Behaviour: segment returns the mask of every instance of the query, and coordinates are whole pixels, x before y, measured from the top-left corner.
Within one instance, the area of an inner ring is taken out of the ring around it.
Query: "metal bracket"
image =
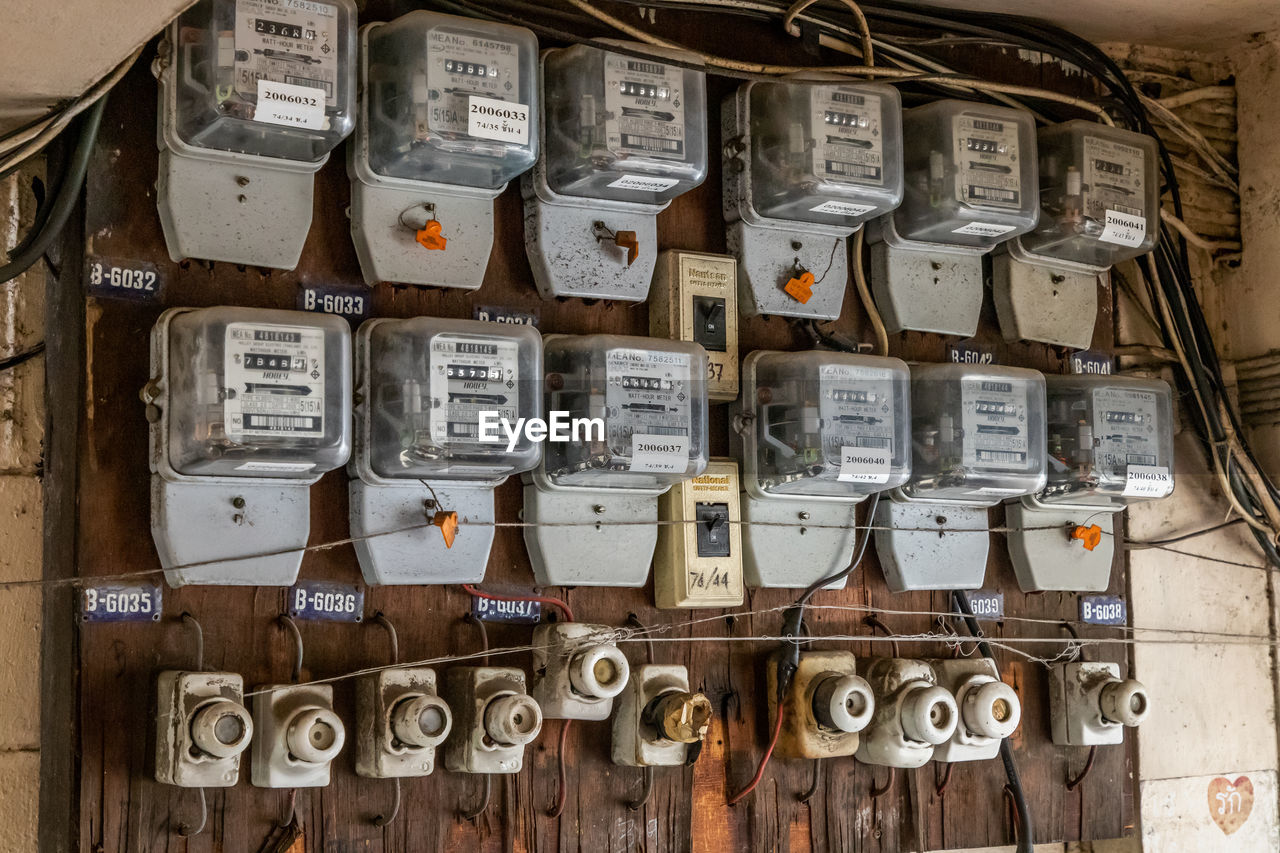
[[[749,587],[804,588],[816,581],[835,574],[850,564],[857,539],[856,503],[756,498],[745,490],[741,495],[743,563],[745,581]],[[846,578],[826,588],[839,589],[845,586]]]
[[[1097,291],[1098,275],[1096,271],[1033,262],[1028,256],[1014,248],[1016,239],[992,255],[993,297],[1002,334],[1007,341],[1025,340],[1083,349],[1091,346],[1097,311]]]
[[[1033,508],[1020,501],[1010,501],[1006,506],[1006,520],[1008,549],[1019,586],[1025,592],[1053,590],[1101,592],[1107,590],[1114,559],[1114,509],[1105,507],[1052,508],[1040,506]],[[1071,531],[1079,525],[1096,525],[1102,530],[1101,539],[1092,550],[1086,549],[1080,539],[1071,538]]]
[[[888,587],[895,592],[913,590],[977,589],[982,587],[985,576],[990,537],[987,508],[948,503],[903,500],[893,497],[879,501],[874,521],[877,551]]]
[[[524,486],[524,536],[536,583],[541,586],[599,586],[642,587],[647,582],[657,541],[657,495],[599,490],[558,489],[551,492],[530,483]],[[611,520],[627,520],[625,525],[609,525]]]

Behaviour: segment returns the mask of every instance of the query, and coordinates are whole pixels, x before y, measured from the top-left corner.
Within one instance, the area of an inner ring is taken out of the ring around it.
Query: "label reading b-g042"
[[[508,339],[440,334],[432,337],[430,344],[430,397],[429,426],[432,443],[442,447],[479,443],[479,412],[484,411],[497,412],[499,417],[514,423],[518,417],[519,386],[518,381],[518,343]]]
[[[234,42],[229,46],[222,37],[218,42],[218,66],[234,66],[233,87],[245,99],[258,97],[260,80],[306,88],[319,95],[322,102],[319,108],[336,105],[339,37],[337,6],[315,0],[236,0]],[[258,119],[272,121],[264,115]]]
[[[961,380],[963,441],[963,466],[977,468],[1015,470],[1025,469],[1028,465],[1029,441],[1027,426],[1027,389],[1025,380],[993,377]]]
[[[122,583],[87,586],[81,589],[78,602],[79,618],[83,622],[157,621],[161,618],[162,606],[162,589],[160,585],[151,583]]]
[[[961,204],[1012,209],[1020,208],[1021,196],[1018,133],[1019,128],[1016,122],[984,118],[964,114],[953,117],[954,156],[957,169],[956,198]]]
[[[651,60],[606,53],[604,60],[605,94],[605,132],[607,149],[619,157],[636,157],[683,160],[685,156],[685,118],[683,96],[683,70]]]
[[[613,455],[632,458],[628,470],[645,471],[683,471],[687,469],[691,426],[691,357],[686,353],[617,348],[606,353],[606,439]],[[632,457],[639,443],[647,445],[639,459]]]
[[[224,421],[227,435],[235,442],[248,437],[294,437],[317,438],[324,436],[324,330],[316,327],[238,323],[230,323],[225,332],[224,374],[225,386]]]

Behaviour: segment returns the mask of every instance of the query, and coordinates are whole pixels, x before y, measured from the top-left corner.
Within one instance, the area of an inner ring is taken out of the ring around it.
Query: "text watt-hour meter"
[[[971,337],[977,329],[983,294],[982,255],[1003,242],[1034,228],[1039,214],[1034,118],[1026,110],[947,99],[903,112],[904,194],[902,204],[891,214],[879,218],[867,234],[871,242],[872,288],[888,331],[914,330]]]
[[[979,589],[985,574],[989,540],[987,508],[1003,500],[1038,491],[1045,484],[1045,378],[1037,371],[1013,367],[932,364],[912,366],[912,473],[908,482],[879,503],[876,516],[876,546],[889,587],[894,591],[929,589]]]
[[[173,587],[188,584],[292,585],[296,578],[310,529],[309,490],[323,473],[345,464],[351,451],[351,340],[346,322],[338,317],[305,312],[232,307],[178,308],[166,310],[152,330],[150,380],[142,393],[150,425],[150,465],[152,472],[152,531],[166,579]]]
[[[722,173],[728,250],[738,258],[741,293],[739,299],[744,314],[807,317],[832,320],[839,316],[848,274],[845,239],[866,221],[892,211],[901,201],[903,192],[901,102],[895,87],[871,83],[789,80],[746,83],[724,104],[722,115],[725,166]]]
[[[295,268],[312,222],[314,173],[325,164],[329,153],[352,131],[354,108],[355,4],[350,0],[202,0],[179,17],[169,31],[156,66],[160,81],[158,207],[170,258],[196,258],[283,269]]]
[[[733,409],[733,446],[740,450],[744,465],[742,506],[745,579],[749,586],[802,588],[840,571],[850,563],[858,533],[855,521],[855,506],[871,494],[896,488],[906,482],[911,470],[909,376],[907,365],[898,359],[824,351],[794,352],[755,351],[744,362],[743,401]]]
[[[1035,340],[1082,349],[1090,347],[1097,310],[1097,276],[1119,262],[1142,255],[1154,249],[1159,235],[1159,192],[1156,140],[1143,134],[1081,120],[1041,128],[1038,135],[1041,214],[1036,229],[1006,243],[993,257],[993,293],[1003,334],[1007,340]]]
[[[532,166],[539,146],[535,123],[538,111],[537,44],[534,34],[525,28],[417,10],[388,23],[372,23],[361,29],[359,120],[347,162],[352,188],[351,229],[366,284],[388,281],[474,289],[482,284],[493,240],[493,201],[511,181]]]
[[[543,298],[571,296],[639,301],[646,299],[657,255],[656,218],[672,199],[701,184],[707,172],[705,77],[696,54],[629,43],[616,43],[626,54],[580,45],[545,52],[542,59],[542,144],[535,167],[521,179],[525,206],[525,238],[534,279]]]
[[[355,443],[351,467],[350,522],[364,578],[370,584],[474,583],[483,580],[494,533],[494,488],[509,476],[534,467],[541,448],[524,433],[512,444],[499,425],[542,417],[542,340],[533,327],[464,320],[419,317],[408,319],[373,319],[361,325],[356,340],[357,407]],[[491,421],[495,440],[487,440],[481,425]],[[456,512],[456,536],[448,517]]]
[[[1007,504],[1009,548],[1019,584],[1024,591],[1057,590],[1102,591],[1108,588],[1114,552],[1114,517],[1130,503],[1167,497],[1174,489],[1172,395],[1168,384],[1158,379],[1101,375],[1047,376],[1048,480],[1043,490]]]
[[[657,541],[658,497],[674,484],[702,474],[708,463],[708,404],[706,390],[707,355],[700,345],[690,342],[613,335],[545,336],[545,406],[551,418],[562,412],[585,430],[571,441],[546,440],[540,465],[525,476],[524,501],[525,541],[538,585],[644,586]]]

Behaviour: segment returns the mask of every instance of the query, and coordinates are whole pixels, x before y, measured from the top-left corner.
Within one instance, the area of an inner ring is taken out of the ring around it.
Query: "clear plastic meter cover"
[[[524,28],[418,10],[368,30],[363,87],[368,124],[369,165],[375,173],[391,177],[496,189],[531,167],[536,159],[538,138],[537,38]]]
[[[754,395],[755,424],[743,443],[749,469],[754,458],[755,486],[762,492],[780,495],[849,497],[855,499],[900,486],[907,480],[911,469],[909,375],[906,363],[897,359],[822,351],[798,353],[768,352],[753,354],[747,370],[754,371],[754,387],[744,391]]]
[[[547,441],[543,447],[546,478],[555,485],[600,488],[652,489],[665,487],[703,473],[708,460],[707,354],[697,343],[652,338],[609,335],[555,336],[545,338],[546,381],[545,403],[549,418],[559,410],[571,418],[601,419],[605,433],[581,433],[584,440],[567,442]]]
[[[1047,376],[1048,482],[1038,499],[1049,502],[1107,505],[1167,496],[1173,489],[1173,436],[1171,391],[1167,383],[1157,379],[1100,375]]]
[[[356,14],[353,0],[202,0],[179,17],[176,42],[171,46],[176,96],[175,128],[181,141],[199,147],[308,162],[320,160],[349,134],[353,126]]]
[[[647,203],[663,203],[701,184],[707,174],[705,73],[682,66],[698,61],[695,55],[637,45],[635,49],[677,55],[682,65],[674,65],[660,56],[645,58],[608,52],[583,45],[548,52],[544,60],[543,85],[547,181],[552,191],[565,195]]]
[[[540,446],[522,434],[512,450],[499,421],[506,420],[514,431],[519,419],[541,418],[542,341],[533,327],[476,321],[420,317],[410,319],[372,321],[367,347],[361,347],[359,368],[366,378],[364,418],[368,418],[368,463],[374,474],[387,479],[497,479],[535,467],[540,457]],[[481,416],[495,427],[481,434]],[[495,432],[500,440],[488,440]]]
[[[351,451],[351,344],[347,322],[339,317],[306,312],[216,306],[177,314],[169,321],[167,390],[169,464],[182,475],[309,478],[345,464]]]
[[[867,83],[778,82],[751,84],[749,108],[752,157],[751,168],[751,196],[757,214],[772,218],[850,227],[894,209],[901,202],[903,190],[901,100],[893,86]]]
[[[1041,129],[1038,135],[1041,213],[1037,229],[1021,238],[1022,246],[1031,252],[1066,261],[1105,267],[1149,252],[1157,242],[1159,230],[1159,192],[1156,142],[1149,136],[1088,121],[1078,120]]]
[[[1036,137],[1033,117],[1025,110],[954,100],[946,100],[907,110],[903,115],[905,189],[903,203],[893,215],[898,236],[915,241],[962,245],[986,249],[1034,228],[1039,214],[1038,186],[1036,178]]]
[[[1021,368],[952,364],[912,366],[912,476],[903,490],[907,495],[925,500],[939,499],[991,504],[1009,497],[1034,493],[1043,487],[1046,476],[1045,379],[1039,372]]]

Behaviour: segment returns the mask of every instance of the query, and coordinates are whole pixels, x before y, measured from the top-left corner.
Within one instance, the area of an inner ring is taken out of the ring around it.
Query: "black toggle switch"
[[[708,351],[723,352],[727,351],[726,310],[726,301],[722,298],[707,296],[695,296],[693,300],[694,318],[693,339]]]
[[[700,503],[696,504],[697,553],[699,557],[730,557],[730,538],[729,511],[726,503]]]

